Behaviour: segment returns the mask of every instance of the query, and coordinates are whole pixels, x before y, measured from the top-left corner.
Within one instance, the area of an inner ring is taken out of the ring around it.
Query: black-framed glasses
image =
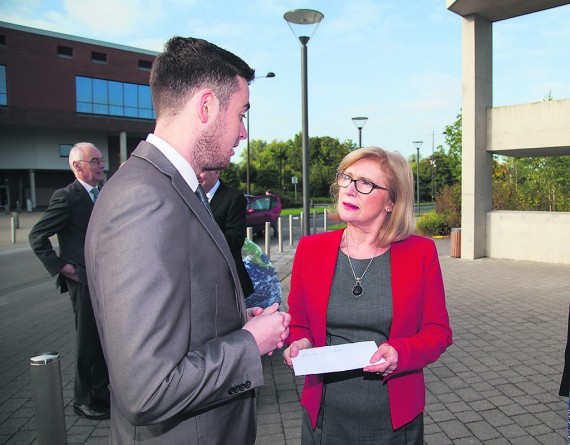
[[[354,179],[350,176],[344,173],[338,172],[336,176],[337,183],[340,187],[347,188],[353,181],[355,184],[356,191],[362,194],[369,194],[375,189],[379,189],[388,191],[388,189],[373,183],[373,182],[363,179]]]
[[[103,157],[99,158],[93,158],[90,160],[78,160],[78,162],[84,162],[88,163],[92,166],[97,166],[105,162]]]

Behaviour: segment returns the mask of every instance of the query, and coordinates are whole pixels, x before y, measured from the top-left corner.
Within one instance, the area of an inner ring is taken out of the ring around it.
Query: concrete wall
[[[487,150],[505,155],[518,156],[537,156],[560,155],[568,154],[570,142],[570,99],[564,99],[509,106],[497,107],[488,110],[488,131]]]
[[[570,264],[570,212],[532,212],[510,211],[492,211],[487,213],[486,219],[487,227],[486,248],[488,257],[518,260],[534,261],[552,263]]]
[[[25,169],[42,170],[69,170],[68,158],[59,156],[59,144],[73,144],[83,141],[94,143],[100,150],[105,158],[108,159],[107,140],[107,135],[100,132],[81,130],[64,130],[13,128],[2,128],[0,135],[0,165],[3,170]]]

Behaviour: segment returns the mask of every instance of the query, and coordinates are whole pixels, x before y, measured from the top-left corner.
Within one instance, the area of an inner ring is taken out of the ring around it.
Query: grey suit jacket
[[[241,328],[246,320],[245,309],[234,262],[222,232],[176,169],[154,145],[142,141],[130,158],[108,182],[100,194],[88,228],[86,243],[86,264],[93,306],[110,375],[111,397],[111,443],[122,444],[254,444],[256,434],[254,388],[263,385],[261,360],[254,336]]]

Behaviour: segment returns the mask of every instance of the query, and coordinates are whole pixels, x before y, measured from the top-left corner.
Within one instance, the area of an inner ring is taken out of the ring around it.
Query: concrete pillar
[[[120,134],[120,154],[119,165],[126,161],[127,159],[127,134],[125,131],[121,131]]]
[[[463,92],[462,109],[462,192],[461,259],[473,259],[486,256],[486,213],[492,209],[492,154],[487,151],[487,110],[492,107],[492,23],[477,15],[472,15],[462,18],[462,85]]]

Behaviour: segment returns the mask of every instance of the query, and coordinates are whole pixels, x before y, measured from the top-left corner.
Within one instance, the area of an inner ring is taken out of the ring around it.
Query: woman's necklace
[[[348,238],[348,234],[346,234],[346,244],[348,255],[348,261],[353,275],[355,280],[355,284],[352,289],[353,295],[358,298],[363,292],[363,288],[362,287],[361,282],[368,270],[374,259],[379,248],[377,247],[375,252],[373,256],[368,264],[366,268],[360,277],[357,277],[353,266],[351,261],[351,257],[349,247]]]

